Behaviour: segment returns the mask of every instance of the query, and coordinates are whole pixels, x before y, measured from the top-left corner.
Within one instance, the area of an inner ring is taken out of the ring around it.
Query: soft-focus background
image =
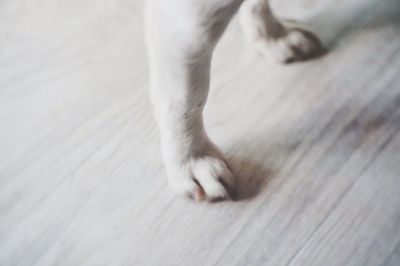
[[[240,187],[238,201],[199,205],[174,196],[167,187],[158,144],[158,135],[148,100],[148,77],[141,0],[1,0],[0,5],[0,265],[74,265],[174,265],[272,265],[361,265],[400,265],[400,0],[275,0],[272,5],[279,16],[301,20],[316,31],[330,50],[326,56],[307,63],[279,66],[266,62],[247,47],[236,18],[217,48],[213,68],[212,88],[205,114],[207,127],[211,136],[229,156],[236,173]]]

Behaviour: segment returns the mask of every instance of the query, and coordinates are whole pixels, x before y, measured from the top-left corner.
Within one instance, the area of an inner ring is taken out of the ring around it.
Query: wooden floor
[[[174,196],[168,188],[160,156],[158,135],[148,100],[148,76],[143,33],[142,0],[62,1],[58,0],[5,0],[0,3],[0,265],[63,265],[67,266],[86,265],[158,265],[184,266],[233,265],[302,265],[306,266],[347,265],[400,266],[400,2],[396,0],[285,0],[272,2],[278,15],[302,20],[316,30],[329,48],[329,53],[320,59],[301,64],[279,66],[266,62],[247,47],[235,18],[217,49],[213,69],[212,89],[205,113],[207,127],[212,138],[230,158],[240,186],[238,201],[213,204],[197,204]]]

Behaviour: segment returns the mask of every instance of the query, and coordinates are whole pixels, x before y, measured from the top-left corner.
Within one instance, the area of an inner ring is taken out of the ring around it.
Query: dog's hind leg
[[[240,9],[240,18],[243,30],[249,42],[255,46],[257,50],[269,58],[282,63],[288,63],[298,61],[303,61],[318,56],[324,52],[323,46],[317,36],[292,21],[286,21],[277,19],[271,9],[268,0],[246,0]]]

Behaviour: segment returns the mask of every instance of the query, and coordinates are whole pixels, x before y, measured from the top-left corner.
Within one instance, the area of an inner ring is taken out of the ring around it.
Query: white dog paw
[[[304,61],[320,56],[325,52],[325,48],[319,38],[312,32],[303,28],[292,22],[286,22],[283,33],[278,37],[273,38],[269,37],[260,37],[255,42],[258,49],[262,54],[276,62],[281,63],[288,63]]]
[[[234,186],[234,178],[224,159],[219,156],[212,155],[208,155],[203,157],[197,157],[189,158],[185,163],[167,164],[167,170],[169,183],[172,189],[179,194],[188,196],[198,201],[216,201],[230,199]]]

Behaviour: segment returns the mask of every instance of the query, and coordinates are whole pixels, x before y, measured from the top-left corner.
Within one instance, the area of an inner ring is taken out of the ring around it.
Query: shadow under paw
[[[232,196],[233,200],[236,201],[248,200],[253,198],[259,194],[266,186],[273,174],[273,169],[268,169],[260,163],[250,160],[234,158],[230,157],[229,159],[231,169],[235,177],[235,189]]]

